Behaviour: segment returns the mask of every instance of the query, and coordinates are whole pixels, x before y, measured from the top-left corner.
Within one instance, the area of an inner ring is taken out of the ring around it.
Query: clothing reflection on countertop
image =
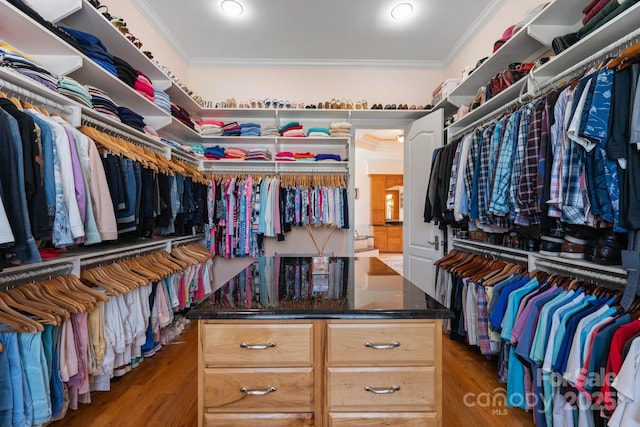
[[[324,274],[313,274],[313,257],[262,257],[247,267],[212,295],[213,307],[247,309],[293,309],[326,308],[339,309],[345,307],[349,278],[349,258],[329,258],[328,269]]]

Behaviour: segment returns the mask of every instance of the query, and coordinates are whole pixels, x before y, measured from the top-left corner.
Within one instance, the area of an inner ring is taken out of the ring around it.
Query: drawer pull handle
[[[249,350],[265,350],[271,348],[276,347],[276,343],[272,342],[268,342],[267,344],[259,345],[253,345],[242,342],[241,344],[240,342],[240,347]]]
[[[248,395],[260,396],[269,394],[269,393],[277,391],[277,388],[274,386],[270,386],[266,389],[262,390],[255,390],[249,389],[245,387],[240,388],[240,391]]]
[[[364,346],[369,348],[376,349],[393,349],[398,347],[402,344],[399,343],[401,342],[395,341],[389,344],[375,344],[369,341],[368,341],[364,343]]]
[[[401,389],[401,387],[397,385],[393,385],[391,388],[383,389],[375,388],[371,386],[366,386],[365,385],[364,390],[370,392],[374,394],[392,394]]]

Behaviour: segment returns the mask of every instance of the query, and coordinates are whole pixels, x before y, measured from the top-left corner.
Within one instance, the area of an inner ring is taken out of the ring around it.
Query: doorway
[[[354,206],[354,223],[356,254],[361,257],[362,246],[367,242],[369,251],[363,251],[365,255],[377,256],[398,272],[402,273],[402,245],[396,246],[393,252],[382,251],[375,246],[375,237],[376,231],[382,232],[386,229],[380,227],[402,227],[403,212],[403,198],[404,190],[401,179],[404,173],[403,160],[403,145],[400,136],[405,134],[403,129],[355,129],[355,164],[354,183],[356,195]],[[380,198],[381,210],[378,218],[374,218],[372,206],[372,192],[377,193]],[[372,183],[372,176],[399,177],[400,181],[396,182],[391,178],[388,186],[386,183],[377,185]]]

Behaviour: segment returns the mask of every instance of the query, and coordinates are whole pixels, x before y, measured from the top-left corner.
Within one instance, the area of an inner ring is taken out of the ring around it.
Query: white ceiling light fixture
[[[238,2],[234,0],[224,0],[221,4],[221,8],[226,14],[234,16],[238,16],[242,14],[243,12],[243,6]]]
[[[400,3],[394,7],[391,11],[391,15],[394,19],[398,20],[402,20],[406,19],[412,15],[413,11],[413,6],[409,3]]]

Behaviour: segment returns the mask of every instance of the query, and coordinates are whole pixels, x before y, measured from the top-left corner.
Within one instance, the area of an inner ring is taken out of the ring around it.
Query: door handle
[[[439,250],[439,242],[440,240],[438,235],[434,236],[434,241],[430,241],[426,242],[428,244],[434,247],[435,250]]]

